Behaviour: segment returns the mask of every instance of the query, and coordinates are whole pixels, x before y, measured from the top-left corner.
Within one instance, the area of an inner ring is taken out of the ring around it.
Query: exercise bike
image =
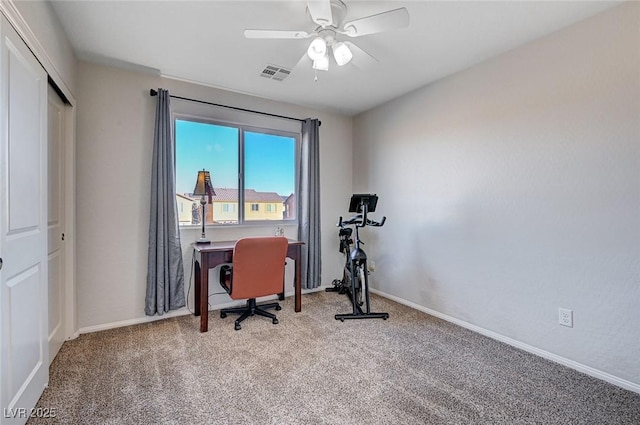
[[[374,212],[377,204],[378,197],[374,194],[354,194],[350,202],[349,211],[357,214],[346,220],[340,217],[338,222],[340,243],[339,251],[345,255],[345,265],[343,269],[343,276],[341,280],[333,280],[333,288],[327,288],[326,292],[337,292],[348,296],[352,305],[352,313],[335,314],[335,320],[355,319],[378,318],[387,319],[390,315],[385,312],[370,312],[369,284],[366,252],[360,246],[365,244],[359,239],[359,229],[367,226],[380,227],[385,224],[386,216],[379,222],[373,220],[367,217],[368,212]],[[355,240],[351,238],[355,229]]]

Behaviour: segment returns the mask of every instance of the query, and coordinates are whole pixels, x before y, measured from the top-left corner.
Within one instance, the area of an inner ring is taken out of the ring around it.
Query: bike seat
[[[353,231],[353,229],[351,228],[341,228],[339,231],[339,236],[345,236],[350,237]]]

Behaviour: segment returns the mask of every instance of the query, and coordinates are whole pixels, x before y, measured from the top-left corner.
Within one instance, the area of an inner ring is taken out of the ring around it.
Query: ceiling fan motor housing
[[[317,31],[324,29],[330,28],[337,29],[341,27],[343,23],[346,16],[347,10],[347,5],[340,0],[330,0],[330,5],[332,22],[319,17],[314,18],[310,12],[309,7],[306,8],[307,15],[310,20],[315,22],[320,25],[316,30]]]

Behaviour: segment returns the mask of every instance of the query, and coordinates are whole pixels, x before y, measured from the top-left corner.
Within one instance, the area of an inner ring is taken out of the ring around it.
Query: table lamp
[[[202,224],[202,230],[201,237],[195,242],[205,244],[211,242],[206,238],[205,233],[206,211],[205,209],[207,201],[205,199],[205,195],[208,196],[208,203],[212,204],[212,198],[215,194],[212,185],[209,172],[203,169],[202,171],[198,171],[197,181],[193,193],[194,196],[201,196],[202,218],[201,220]]]

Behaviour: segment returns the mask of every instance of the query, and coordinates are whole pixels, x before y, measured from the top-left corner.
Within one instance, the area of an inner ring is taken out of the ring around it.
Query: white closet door
[[[65,166],[64,159],[65,109],[63,101],[50,85],[48,91],[48,236],[48,330],[49,352],[49,365],[53,361],[65,340],[65,252],[64,248],[65,216],[64,187]]]
[[[0,272],[0,396],[2,412],[1,423],[25,423],[48,381],[48,310],[47,203],[47,74],[6,19],[2,17],[0,24],[1,43],[0,51],[0,256],[3,260]]]

